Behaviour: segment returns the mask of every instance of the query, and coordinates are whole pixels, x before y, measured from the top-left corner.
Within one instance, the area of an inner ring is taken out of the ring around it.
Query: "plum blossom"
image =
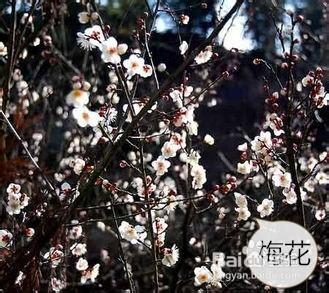
[[[302,85],[305,87],[312,85],[314,82],[314,77],[308,74],[309,75],[305,76],[302,80]]]
[[[80,175],[82,172],[86,164],[84,160],[80,158],[77,158],[71,162],[71,166],[73,167],[73,170],[75,174]]]
[[[177,195],[171,194],[173,195],[169,195],[167,199],[168,201],[165,205],[164,209],[169,213],[174,211],[177,206],[179,205],[179,201],[177,200],[182,200],[184,196],[180,195],[175,196]]]
[[[66,288],[67,283],[63,281],[54,277],[52,277],[51,280],[51,287],[54,292],[59,292]]]
[[[119,231],[122,238],[134,244],[138,243],[138,241],[144,241],[147,235],[146,234],[145,229],[141,226],[138,225],[134,227],[127,222],[126,221],[122,221],[119,227]]]
[[[273,201],[268,199],[264,199],[261,204],[257,206],[257,210],[260,214],[261,219],[262,218],[266,216],[269,216],[273,211],[274,202]]]
[[[105,40],[102,29],[99,25],[95,25],[87,29],[83,32],[85,33],[78,32],[77,34],[78,38],[77,37],[77,42],[80,47],[85,50],[91,50],[97,47],[100,47],[100,44]]]
[[[177,156],[176,155],[176,153],[179,148],[179,146],[170,141],[166,141],[168,142],[165,142],[161,149],[162,155],[163,157],[167,159],[168,158]]]
[[[77,225],[73,227],[69,230],[69,231],[68,235],[69,239],[75,240],[80,238],[82,235],[83,230],[81,225]],[[74,225],[76,223],[72,221]]]
[[[171,165],[169,161],[166,160],[163,156],[159,156],[156,161],[153,161],[152,164],[151,164],[155,171],[157,176],[161,176],[168,172],[168,169],[170,166]]]
[[[61,245],[58,245],[58,247],[51,247],[49,251],[44,256],[44,258],[50,260],[51,264],[53,268],[57,267],[61,262],[63,260],[64,254],[62,250],[61,251],[62,247]]]
[[[160,72],[165,72],[167,67],[166,68],[166,64],[165,63],[161,63],[157,66],[157,70]]]
[[[246,142],[242,144],[237,147],[238,150],[242,152],[246,152],[248,150],[248,146]]]
[[[134,54],[131,54],[128,59],[124,60],[123,62],[123,66],[127,69],[127,73],[129,77],[131,77],[137,74],[140,75],[143,69],[144,63],[144,59]]]
[[[236,205],[241,208],[246,208],[247,206],[247,201],[246,196],[241,194],[237,192],[234,192],[235,200]]]
[[[259,136],[256,136],[252,142],[251,140],[251,149],[257,153],[255,154],[267,154],[269,149],[272,147],[272,142],[271,133],[268,131],[265,132],[261,131]]]
[[[251,173],[252,172],[252,168],[253,166],[251,162],[250,161],[246,161],[242,163],[238,163],[237,166],[237,172],[241,174],[247,175]]]
[[[15,281],[15,284],[19,285],[20,286],[21,286],[23,282],[26,277],[26,275],[21,271],[19,271],[19,273]]]
[[[25,235],[29,238],[33,237],[35,233],[35,230],[32,228],[27,228],[25,231]]]
[[[209,283],[212,281],[213,277],[213,275],[209,269],[205,266],[200,266],[202,267],[197,267],[194,269],[195,279],[194,277],[195,285],[198,286],[199,286],[205,283]]]
[[[20,214],[22,210],[23,209],[28,205],[29,197],[27,197],[25,193],[21,194],[20,193],[18,194],[11,194],[8,196],[8,200],[6,208],[7,213],[11,215],[18,214]]]
[[[82,284],[84,284],[89,280],[93,283],[94,283],[99,274],[99,269],[100,265],[99,264],[95,264],[92,268],[89,268],[82,272],[81,273],[81,280],[80,280]]]
[[[150,65],[146,65],[144,64],[141,69],[140,76],[144,78],[146,78],[152,75],[153,71],[151,66]]]
[[[7,213],[11,215],[18,214],[20,214],[23,209],[28,205],[29,201],[30,198],[24,193],[20,193],[21,189],[21,186],[17,184],[11,183],[7,188],[7,192],[8,196],[7,198],[8,200],[6,208]]]
[[[275,136],[279,136],[284,133],[284,130],[282,129],[283,125],[283,122],[281,118],[275,113],[269,113],[271,114],[267,114],[266,119],[266,123],[265,121],[264,127],[270,127],[273,131]]]
[[[274,186],[278,187],[282,187],[286,188],[290,187],[292,181],[291,180],[291,174],[288,172],[284,172],[278,169],[277,169],[273,175],[272,177],[272,181],[274,185]]]
[[[180,44],[179,48],[181,56],[182,55],[183,55],[187,52],[188,48],[188,45],[186,41],[184,41]]]
[[[79,271],[85,271],[88,267],[88,261],[85,259],[81,257],[80,257],[76,264],[76,269]]]
[[[315,179],[318,181],[319,185],[328,185],[329,183],[329,173],[326,173],[322,171],[320,171],[316,174]]]
[[[191,176],[193,177],[192,184],[193,188],[196,189],[201,189],[206,182],[207,180],[206,175],[206,171],[203,166],[199,165],[194,165],[191,170]]]
[[[251,214],[247,207],[239,207],[234,209],[236,210],[234,211],[238,212],[238,216],[237,220],[239,221],[243,220],[246,221],[251,215]]]
[[[81,24],[85,24],[89,22],[90,20],[89,13],[85,11],[78,13],[78,19]]]
[[[172,101],[176,103],[178,107],[182,107],[182,103],[183,99],[189,97],[192,93],[194,89],[192,86],[186,86],[182,85],[176,89],[172,90],[169,94],[170,98],[171,96]]]
[[[238,212],[238,216],[237,220],[239,221],[243,220],[246,221],[251,215],[250,211],[248,209],[247,200],[246,196],[241,194],[237,192],[234,193],[235,198],[235,202],[238,207],[239,208],[235,208],[235,211]]]
[[[178,261],[179,257],[179,251],[175,244],[170,248],[164,248],[164,252],[163,250],[164,255],[162,259],[162,264],[168,267],[172,267]]]
[[[8,230],[1,229],[0,232],[0,249],[3,248],[5,248],[9,246],[12,240],[13,236]]]
[[[209,145],[213,145],[215,141],[214,139],[211,135],[207,134],[206,136],[205,134],[204,141],[205,143]]]
[[[158,217],[154,219],[153,224],[153,229],[156,234],[161,234],[161,233],[165,232],[166,228],[167,230],[168,225],[163,218],[160,218]]]
[[[212,46],[207,46],[204,50],[199,53],[195,58],[195,62],[198,64],[203,64],[209,61],[211,58],[213,54],[212,50]]]
[[[79,13],[78,14],[78,19],[81,24],[86,24],[91,20],[96,20],[100,17],[99,16],[97,12],[88,13],[90,12],[84,11]]]
[[[182,23],[182,24],[187,25],[189,23],[190,17],[188,15],[182,14],[181,16],[180,14],[180,19]]]
[[[198,165],[199,163],[199,161],[201,157],[198,151],[196,151],[192,149],[191,149],[189,154],[186,159],[186,163],[190,164],[192,166]]]
[[[83,243],[79,243],[77,244],[73,244],[70,248],[71,251],[73,255],[77,256],[81,256],[85,254],[87,251],[86,246],[87,245]]]
[[[94,127],[98,125],[98,124],[101,120],[101,118],[97,112],[91,111],[85,106],[84,106],[77,108],[73,109],[72,113],[73,117],[77,120],[78,125],[81,127],[85,127],[89,125],[89,126]]]
[[[66,100],[67,104],[69,105],[73,105],[74,107],[78,107],[83,106],[89,103],[89,92],[82,90],[78,89],[74,89],[67,95]]]
[[[19,194],[21,189],[21,186],[18,184],[10,183],[7,188],[6,191],[9,194]]]
[[[221,280],[225,277],[225,273],[223,272],[222,267],[220,263],[213,263],[210,268],[213,275],[213,277],[211,281],[211,285],[215,287],[220,288],[222,287]]]
[[[111,63],[116,65],[117,64],[121,62],[121,57],[119,56],[125,54],[128,48],[127,44],[118,44],[117,40],[113,37],[109,37],[109,38],[101,43],[100,48],[100,49],[102,53],[101,57],[105,63]]]
[[[0,57],[6,56],[8,53],[7,47],[5,46],[3,42],[0,42]]]
[[[319,221],[321,221],[326,217],[326,213],[325,209],[318,209],[315,214],[315,218]]]
[[[284,188],[282,192],[285,197],[285,201],[289,204],[295,204],[297,201],[297,195],[295,191],[292,187],[287,187],[285,188]]]

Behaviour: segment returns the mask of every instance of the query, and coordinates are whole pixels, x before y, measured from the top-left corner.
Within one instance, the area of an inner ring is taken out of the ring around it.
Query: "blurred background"
[[[302,15],[304,19],[295,32],[299,40],[295,51],[300,60],[295,73],[296,79],[301,80],[308,72],[320,65],[325,73],[324,86],[329,89],[329,0],[253,0],[248,0],[242,7],[216,39],[219,61],[224,55],[223,62],[214,62],[211,66],[211,70],[201,70],[189,80],[191,85],[200,84],[200,80],[217,78],[225,69],[231,71],[232,75],[229,79],[209,93],[208,102],[200,106],[196,112],[200,137],[210,133],[215,139],[215,145],[202,150],[202,164],[207,171],[209,185],[221,182],[226,171],[233,173],[240,154],[236,149],[238,145],[245,141],[244,136],[254,137],[264,119],[265,93],[263,88],[264,82],[268,83],[271,92],[279,90],[268,70],[263,66],[255,66],[252,61],[256,58],[263,58],[278,72],[278,76],[284,78],[280,70],[283,54],[282,45],[277,35],[276,27],[284,26],[284,32],[288,37],[290,24],[287,11]],[[55,89],[46,105],[41,102],[34,107],[31,116],[38,114],[47,119],[32,120],[26,119],[22,125],[16,122],[19,132],[23,135],[32,129],[45,129],[44,150],[40,157],[45,169],[52,170],[56,169],[67,148],[63,139],[65,132],[75,128],[70,122],[58,123],[62,118],[56,110],[61,105],[65,111],[65,98],[71,89],[70,79],[73,75],[81,73],[92,84],[95,95],[106,94],[105,89],[109,82],[107,71],[98,54],[92,52],[87,54],[80,49],[75,41],[77,32],[82,31],[90,25],[79,24],[77,14],[83,11],[83,6],[75,0],[49,0],[42,6],[36,6],[35,19],[33,30],[41,32],[46,26],[51,34],[54,50],[49,55],[43,45],[29,48],[31,53],[27,59],[21,61],[19,65],[29,86],[39,92],[50,85]],[[155,24],[150,45],[156,65],[165,63],[169,73],[174,71],[183,60],[178,48],[182,40],[188,42],[192,48],[198,46],[211,32],[214,27],[236,2],[232,0],[161,0],[161,6]],[[111,33],[120,41],[133,46],[136,41],[133,36],[139,18],[155,9],[156,0],[98,0],[92,1],[105,23],[111,26]],[[314,147],[319,151],[323,151],[329,140],[328,134],[329,118],[328,107],[324,107],[316,113],[318,123],[314,124],[311,132],[314,136]],[[8,1],[0,1],[0,40],[7,44],[11,9]],[[95,252],[109,243],[112,255],[116,255],[111,235],[100,235],[98,230],[92,230],[90,240]],[[17,1],[18,18],[30,11],[33,1]],[[227,241],[224,237],[220,244],[223,250],[232,248],[238,241]],[[179,25],[181,15],[187,15],[190,20],[185,26]],[[11,171],[3,167],[1,172],[5,174],[6,182]],[[0,63],[0,79],[4,69],[4,63]],[[145,94],[154,90],[145,88]]]

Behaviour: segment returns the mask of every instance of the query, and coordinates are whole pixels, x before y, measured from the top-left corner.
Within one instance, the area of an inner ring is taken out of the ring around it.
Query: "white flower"
[[[88,28],[83,32],[85,33],[78,32],[77,35],[78,36],[77,41],[80,46],[81,47],[86,50],[90,50],[96,47],[100,47],[100,44],[105,40],[102,29],[99,25],[95,25],[90,28]]]
[[[0,57],[6,56],[8,53],[7,47],[5,46],[3,42],[0,42]]]
[[[49,259],[53,268],[57,267],[61,262],[64,256],[64,254],[61,250],[56,248],[57,247],[51,247],[49,251],[44,256],[45,259]]]
[[[246,142],[242,144],[237,147],[238,150],[242,152],[246,152],[248,150],[248,146]]]
[[[284,188],[282,192],[283,194],[286,198],[286,202],[289,204],[295,204],[297,201],[297,195],[293,188],[289,187],[290,188]]]
[[[9,246],[12,240],[13,236],[9,231],[3,229],[1,230],[0,231],[0,248],[3,248]]]
[[[89,22],[90,18],[89,13],[84,11],[85,12],[80,12],[78,15],[79,22],[82,24],[85,24]]]
[[[180,19],[182,23],[182,24],[187,25],[188,24],[190,19],[188,15],[184,15],[183,13],[180,17]]]
[[[73,109],[72,113],[74,118],[78,121],[77,122],[80,127],[85,127],[88,125],[92,127],[96,127],[101,120],[101,118],[97,112],[90,111],[86,106],[83,106],[78,108]]]
[[[214,139],[211,135],[207,134],[206,136],[205,134],[204,141],[205,143],[209,145],[213,145],[215,141]]]
[[[274,186],[279,187],[289,188],[291,184],[291,174],[288,172],[284,172],[284,173],[280,170],[276,170],[272,177],[272,181],[274,185]]]
[[[99,264],[95,264],[92,268],[88,268],[88,269],[82,272],[81,278],[81,282],[82,284],[86,283],[89,278],[91,282],[95,282],[96,279],[99,274]]]
[[[89,41],[91,39],[87,37],[83,34],[84,33],[78,32],[77,35],[77,43],[80,48],[84,50],[89,51],[96,47],[93,43]]]
[[[163,156],[159,156],[156,161],[153,161],[152,164],[151,164],[155,171],[157,176],[161,176],[168,172],[168,168],[170,167],[171,163],[164,158]]]
[[[281,118],[275,113],[270,113],[272,114],[267,114],[266,119],[266,123],[265,121],[264,127],[270,127],[273,131],[275,135],[275,136],[279,136],[284,133],[284,130],[282,129],[283,125],[283,122]]]
[[[243,220],[245,221],[250,217],[251,213],[249,211],[247,207],[238,207],[240,208],[235,208],[235,211],[238,212],[238,216],[237,220],[239,221]]]
[[[168,202],[166,203],[164,208],[168,213],[174,211],[177,206],[178,206],[179,202],[180,201],[177,201],[182,199],[182,195],[174,196],[176,195],[169,195],[168,198]]]
[[[131,242],[132,244],[136,244],[138,239],[138,235],[136,229],[126,221],[122,221],[119,227],[119,231],[122,238],[126,240]]]
[[[108,39],[101,43],[101,45],[100,49],[102,53],[101,57],[105,63],[108,63],[117,64],[121,62],[121,57],[119,56],[125,54],[128,48],[129,47],[125,44],[118,44],[117,40],[113,37],[109,37]]]
[[[257,210],[260,214],[261,219],[262,218],[266,216],[269,216],[273,211],[274,202],[273,201],[268,199],[264,199],[261,204],[257,206]]]
[[[20,286],[22,285],[22,281],[26,278],[25,274],[21,271],[19,271],[19,273],[15,281],[15,284],[18,284]]]
[[[77,263],[76,264],[76,269],[79,271],[85,271],[88,267],[88,261],[85,259],[81,257],[80,257]]]
[[[152,67],[149,65],[143,65],[141,69],[140,75],[141,77],[146,78],[152,75]]]
[[[195,285],[198,286],[202,285],[204,283],[209,283],[213,279],[213,275],[212,274],[207,267],[203,266],[199,267],[197,267],[194,269],[195,279]]]
[[[161,149],[162,155],[165,158],[175,157],[176,155],[177,149],[178,151],[178,146],[171,142],[172,141],[169,141],[165,142]]]
[[[6,207],[6,211],[11,215],[18,214],[20,214],[21,210],[28,205],[29,199],[29,198],[26,194],[22,193],[10,193],[8,196],[8,202]]]
[[[69,230],[69,236],[68,234],[69,239],[75,240],[80,238],[82,235],[83,230],[81,225],[77,225],[75,226]]]
[[[81,256],[85,254],[87,252],[86,245],[87,244],[81,243],[77,243],[79,244],[74,244],[70,247],[70,251],[71,250],[73,255],[77,256]]]
[[[313,77],[309,75],[308,75],[302,79],[302,85],[305,87],[312,85],[314,82],[314,77]]]
[[[322,221],[326,216],[326,211],[323,209],[318,209],[315,214],[315,218],[319,221]]]
[[[73,164],[73,170],[75,174],[80,175],[83,170],[85,166],[85,161],[83,159],[77,158],[72,162]]]
[[[159,234],[161,234],[165,232],[168,226],[168,225],[163,218],[160,218],[158,217],[154,219],[153,223],[153,227],[154,233]]]
[[[234,193],[235,198],[235,202],[238,207],[242,208],[246,208],[247,206],[247,201],[246,196],[241,194],[237,192]]]
[[[68,105],[72,105],[75,107],[79,107],[88,104],[89,100],[89,92],[78,89],[74,89],[67,95],[66,100],[66,101]]]
[[[129,56],[129,58],[123,61],[123,65],[127,70],[127,74],[131,77],[142,72],[144,64],[144,59],[134,54],[133,54]]]
[[[202,64],[208,62],[211,58],[213,54],[211,46],[208,46],[204,49],[206,50],[201,51],[195,58],[195,62],[198,64]]]
[[[221,288],[222,286],[220,281],[225,277],[225,273],[224,273],[220,264],[218,263],[216,264],[212,264],[210,269],[213,275],[213,277],[211,281],[211,285],[215,287]]]
[[[259,136],[256,136],[252,142],[251,140],[251,149],[257,153],[259,152],[266,151],[266,153],[268,148],[269,150],[272,146],[272,141],[271,134],[269,131],[265,132],[261,131]]]
[[[21,189],[21,186],[17,184],[11,183],[10,183],[7,188],[6,191],[9,194],[19,194]]]
[[[66,283],[63,281],[54,277],[52,277],[51,280],[51,287],[53,291],[58,292],[62,291],[66,287]]]
[[[320,171],[316,174],[315,179],[318,181],[319,185],[328,185],[329,183],[329,173],[326,173],[322,171]]]
[[[165,63],[161,63],[157,66],[157,70],[160,72],[164,72],[166,69],[166,64]]]
[[[186,41],[184,41],[180,44],[179,48],[181,56],[182,55],[184,55],[188,49],[188,45]]]
[[[164,249],[164,255],[162,260],[162,264],[168,267],[170,267],[172,266],[178,261],[179,257],[179,251],[175,244],[174,244],[171,249],[167,248]]]
[[[186,163],[190,164],[191,166],[198,165],[199,161],[201,157],[198,151],[196,151],[192,149],[191,148],[190,153],[186,159]],[[182,152],[181,154],[183,154]]]
[[[193,178],[192,185],[194,189],[201,189],[206,181],[207,181],[206,174],[206,170],[200,165],[194,165],[191,170],[191,175]]]
[[[25,231],[25,235],[30,238],[34,236],[35,232],[36,231],[32,228],[27,228]]]
[[[253,165],[252,164],[250,161],[246,161],[243,163],[238,163],[237,166],[237,171],[238,173],[246,175],[251,173]]]

